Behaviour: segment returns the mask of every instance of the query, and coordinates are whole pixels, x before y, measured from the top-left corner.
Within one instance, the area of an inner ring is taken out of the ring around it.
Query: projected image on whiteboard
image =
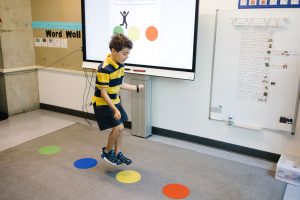
[[[134,46],[126,64],[139,67],[195,72],[195,60],[197,24],[198,0],[189,0],[185,1],[181,0],[103,0],[82,0],[84,9],[84,19],[83,23],[84,33],[84,61],[97,61],[101,62],[109,52],[108,43],[111,37],[115,33],[121,33],[132,39]]]

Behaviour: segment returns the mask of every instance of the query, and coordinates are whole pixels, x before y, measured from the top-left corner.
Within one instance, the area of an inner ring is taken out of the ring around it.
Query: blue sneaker
[[[103,147],[101,155],[101,158],[108,162],[109,163],[113,165],[119,165],[123,163],[117,158],[117,157],[114,150],[110,150],[107,154],[105,151],[106,147]]]
[[[117,155],[117,157],[120,161],[120,162],[124,164],[129,165],[132,163],[132,160],[126,157],[121,153],[123,152],[119,152]]]

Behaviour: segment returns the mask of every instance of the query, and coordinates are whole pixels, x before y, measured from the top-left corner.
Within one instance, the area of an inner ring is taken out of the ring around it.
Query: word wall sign
[[[241,9],[251,9],[268,8],[300,8],[300,0],[239,0],[239,3],[238,8]]]
[[[35,37],[34,39],[34,43],[35,47],[40,47],[59,48],[68,48],[68,39],[79,39],[81,38],[81,34],[82,24],[79,22],[51,22],[37,21],[33,21],[32,24],[32,28],[35,29],[45,30],[45,37]]]

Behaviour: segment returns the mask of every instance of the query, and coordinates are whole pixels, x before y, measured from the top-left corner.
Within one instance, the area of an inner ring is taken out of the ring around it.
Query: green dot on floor
[[[52,145],[54,146],[46,146],[39,149],[39,152],[40,154],[49,155],[57,153],[62,149],[58,146]]]

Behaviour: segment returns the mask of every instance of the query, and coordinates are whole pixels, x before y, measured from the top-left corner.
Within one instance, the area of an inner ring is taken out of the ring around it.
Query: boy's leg
[[[122,129],[121,129],[117,138],[115,144],[114,148],[117,155],[119,152],[121,152],[122,146],[122,135],[124,134],[122,134],[124,127],[124,126],[125,125],[121,124],[122,125]]]
[[[128,165],[132,163],[132,160],[124,156],[121,151],[122,145],[122,135],[124,134],[122,134],[124,127],[123,125],[123,128],[118,137],[117,138],[115,145],[115,150],[117,157],[120,161],[120,162],[125,164]]]
[[[124,128],[123,124],[121,124],[113,128],[109,135],[109,136],[106,147],[106,151],[110,151],[111,150],[115,147],[116,149],[116,146],[115,146],[119,137],[121,133]]]
[[[122,164],[122,163],[115,153],[114,149],[113,149],[115,145],[117,139],[122,131],[123,127],[124,126],[120,125],[115,127],[114,127],[110,133],[107,143],[107,146],[102,149],[102,152],[101,157],[105,160],[111,164],[116,165]]]

